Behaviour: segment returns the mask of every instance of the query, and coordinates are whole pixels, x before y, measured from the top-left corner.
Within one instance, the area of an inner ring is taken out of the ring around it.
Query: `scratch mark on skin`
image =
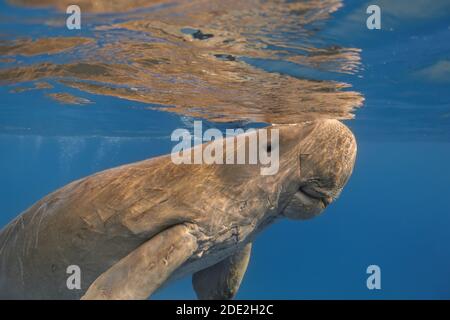
[[[19,267],[21,276],[21,280],[23,287],[25,284],[24,279],[24,275],[23,264],[22,260],[20,256],[18,256]]]
[[[146,270],[149,271],[153,269],[154,269],[155,265],[156,264],[152,262],[151,264],[150,262],[150,264]]]
[[[236,225],[232,227],[232,236],[234,239],[235,243],[239,243],[240,240],[239,227],[240,226]]]
[[[0,254],[2,254],[5,247],[10,238],[12,233],[11,229],[10,228],[7,232],[6,237],[4,240],[2,245],[0,249]]]
[[[35,248],[37,248],[38,247],[39,237],[41,226],[42,221],[44,217],[44,214],[40,214],[42,215],[40,216],[36,231],[35,242]]]
[[[40,213],[40,215],[39,220],[37,225],[35,237],[35,246],[33,247],[37,248],[38,241],[39,237],[39,229],[45,213],[46,208],[47,210],[48,203],[43,203],[32,215],[28,223],[28,225],[33,225],[36,218]],[[25,248],[27,249],[31,247],[30,245],[26,246],[24,244],[24,250],[28,253],[28,250],[25,250]],[[23,217],[21,216],[23,228],[25,227],[23,219]]]
[[[42,204],[32,215],[31,220],[30,218],[30,223],[32,223],[38,214],[40,214],[44,207],[46,208],[47,207],[47,203],[46,202]]]
[[[340,141],[338,140],[340,139],[335,139],[335,141],[334,146],[331,146],[330,154],[334,153],[336,152],[334,151],[339,149],[339,145],[338,145]],[[334,164],[330,162],[328,165],[328,169],[330,172],[333,168],[333,166]]]

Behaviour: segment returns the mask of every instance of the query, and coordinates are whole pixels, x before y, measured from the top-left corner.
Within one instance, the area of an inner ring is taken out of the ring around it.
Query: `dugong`
[[[175,164],[170,155],[162,156],[110,169],[73,182],[46,196],[5,226],[0,233],[0,298],[12,299],[146,299],[162,286],[175,279],[191,274],[194,288],[199,299],[229,299],[234,297],[244,276],[255,236],[278,219],[309,219],[321,213],[330,202],[337,198],[352,173],[357,149],[354,136],[346,126],[337,120],[318,120],[295,125],[281,125],[269,127],[279,129],[279,144],[267,146],[269,152],[279,152],[279,169],[274,175],[260,175],[260,164],[196,164]],[[80,277],[80,288],[68,288],[68,266],[77,266]],[[235,151],[247,148],[247,144],[237,144]]]

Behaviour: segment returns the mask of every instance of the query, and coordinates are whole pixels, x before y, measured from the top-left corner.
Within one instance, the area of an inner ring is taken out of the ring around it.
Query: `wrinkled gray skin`
[[[316,216],[340,193],[351,174],[356,156],[356,143],[353,135],[343,124],[333,119],[288,126],[276,126],[280,131],[280,144],[272,147],[272,152],[279,147],[280,166],[277,174],[265,176],[260,174],[260,165],[175,165],[168,155],[107,170],[69,184],[42,199],[11,222],[0,232],[0,297],[16,299],[145,299],[167,282],[193,273],[193,285],[200,299],[231,299],[237,292],[249,260],[252,242],[257,234],[279,218],[306,219]],[[68,276],[65,269],[70,265],[78,265],[81,269],[81,290],[68,290],[66,283]]]

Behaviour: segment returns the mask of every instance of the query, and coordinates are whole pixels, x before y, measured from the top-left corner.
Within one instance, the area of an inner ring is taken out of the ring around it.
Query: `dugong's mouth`
[[[280,214],[285,217],[293,219],[300,219],[302,220],[311,218],[318,215],[334,200],[331,196],[326,193],[326,191],[312,185],[304,185],[299,187],[292,197],[287,205],[284,209]]]
[[[295,195],[300,201],[313,202],[320,202],[322,203],[324,208],[328,206],[333,200],[332,198],[317,190],[313,188],[309,187],[301,186],[297,191]]]

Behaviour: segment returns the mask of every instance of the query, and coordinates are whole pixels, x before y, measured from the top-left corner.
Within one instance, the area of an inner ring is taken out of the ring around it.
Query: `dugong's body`
[[[338,121],[328,120],[293,126],[279,126],[280,138],[278,146],[271,146],[272,150],[279,148],[279,171],[273,175],[260,175],[260,165],[202,165],[174,164],[169,155],[110,169],[71,183],[43,198],[15,219],[0,232],[0,297],[16,299],[145,299],[166,282],[193,273],[193,282],[199,298],[231,298],[236,293],[248,262],[251,244],[256,234],[275,220],[282,217],[309,218],[321,212],[330,201],[337,197],[351,173],[356,153],[355,140],[350,131]],[[67,267],[77,265],[81,272],[81,289],[69,289]]]

